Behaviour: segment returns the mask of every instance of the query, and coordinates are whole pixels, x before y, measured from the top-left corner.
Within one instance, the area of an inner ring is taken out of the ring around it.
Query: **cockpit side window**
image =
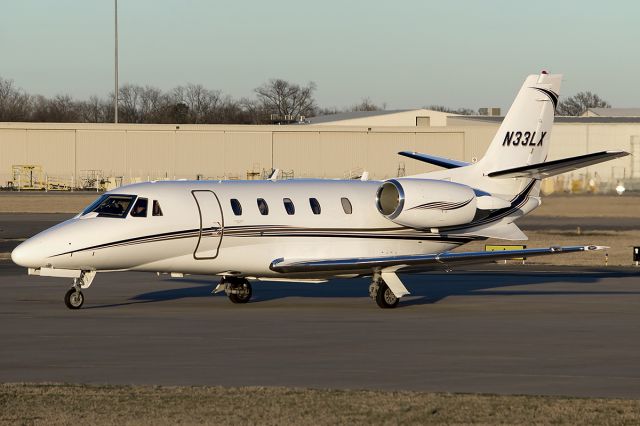
[[[163,216],[163,213],[159,203],[158,200],[153,200],[153,204],[152,213],[153,216]]]
[[[131,207],[136,196],[132,195],[124,195],[106,194],[83,211],[83,215],[93,212],[97,213],[99,217],[106,217],[125,218]]]
[[[98,198],[92,203],[82,211],[81,215],[84,215],[95,210],[105,199],[109,197],[108,195],[102,195]]]
[[[133,217],[146,217],[147,215],[148,199],[146,198],[138,198],[130,214]]]

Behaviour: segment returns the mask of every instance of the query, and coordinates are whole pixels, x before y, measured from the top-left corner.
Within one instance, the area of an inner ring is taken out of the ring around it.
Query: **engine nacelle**
[[[380,213],[397,224],[419,229],[435,228],[460,225],[470,223],[476,214],[477,202],[476,194],[473,189],[465,185],[445,181],[425,179],[400,178],[386,181],[377,189],[376,205]]]

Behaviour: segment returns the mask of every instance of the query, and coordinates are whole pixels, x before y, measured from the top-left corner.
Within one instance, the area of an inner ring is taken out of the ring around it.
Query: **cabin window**
[[[352,214],[352,204],[351,204],[349,199],[345,197],[342,197],[341,200],[342,207],[344,211],[345,214]]]
[[[146,217],[147,215],[148,200],[145,198],[138,198],[130,213],[131,217]]]
[[[311,209],[314,214],[319,215],[321,212],[321,208],[319,203],[317,199],[315,198],[310,198],[309,200]]]
[[[153,200],[153,204],[152,213],[153,216],[163,216],[162,210],[158,201],[159,200]]]
[[[268,205],[266,201],[264,199],[260,198],[258,198],[257,201],[258,208],[261,214],[264,215],[268,215],[269,211]]]
[[[98,217],[108,217],[125,218],[129,211],[134,199],[137,198],[133,195],[119,195],[105,194],[84,210],[82,214],[85,215],[92,212],[97,213]]]
[[[236,199],[231,199],[230,202],[233,213],[237,216],[243,215],[242,214],[242,207],[240,202]]]
[[[291,199],[287,198],[284,198],[283,201],[285,209],[288,215],[294,215],[295,213],[295,207]]]

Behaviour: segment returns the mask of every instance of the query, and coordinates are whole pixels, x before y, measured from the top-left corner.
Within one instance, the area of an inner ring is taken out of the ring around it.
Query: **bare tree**
[[[119,115],[120,121],[128,123],[161,123],[170,121],[167,117],[167,111],[170,103],[168,97],[162,93],[160,89],[150,86],[143,87],[138,85],[126,84],[120,87],[120,97]]]
[[[82,122],[91,123],[97,123],[113,121],[113,101],[109,102],[102,99],[95,95],[92,95],[88,101],[79,102],[79,117]],[[112,93],[110,97],[113,97]]]
[[[15,87],[13,80],[4,79],[0,77],[0,121],[28,121],[31,110],[31,101],[30,96],[20,89]]]
[[[372,102],[370,98],[366,97],[368,98],[363,98],[359,104],[357,104],[353,105],[350,109],[352,111],[378,111],[384,109],[384,108],[379,106]]]
[[[157,88],[149,86],[146,86],[139,91],[140,107],[140,123],[165,123],[169,121],[166,116],[167,107],[169,103],[167,96],[163,94],[161,90]]]
[[[607,108],[611,106],[609,103],[590,91],[581,92],[560,102],[557,108],[557,112],[559,115],[570,116],[579,116],[585,113],[590,108]]]
[[[31,115],[30,120],[41,122],[76,122],[81,121],[79,111],[80,111],[79,104],[68,95],[57,95],[53,98],[49,99],[41,95],[37,95],[32,98]]]
[[[219,110],[222,106],[223,101],[220,91],[210,90],[199,84],[192,84],[190,83],[185,86],[179,86],[172,90],[171,102],[176,105],[183,104],[187,107],[186,122],[195,124],[204,123],[216,123],[221,122],[221,115]]]
[[[256,94],[264,112],[268,114],[277,114],[281,116],[312,116],[317,108],[313,94],[316,88],[315,83],[311,82],[304,86],[288,82],[282,79],[271,79],[270,81],[255,89]]]

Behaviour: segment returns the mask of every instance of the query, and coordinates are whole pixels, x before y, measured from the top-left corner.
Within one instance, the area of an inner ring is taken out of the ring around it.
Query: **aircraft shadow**
[[[532,289],[522,287],[553,283],[572,284],[585,284],[594,283],[604,278],[626,276],[630,274],[615,272],[598,272],[575,274],[560,272],[531,273],[523,272],[483,272],[440,273],[401,275],[404,283],[412,294],[403,300],[400,306],[423,305],[436,303],[451,296],[512,296],[533,295],[537,296],[586,295],[640,294],[640,291],[603,291],[588,289],[583,290],[549,289],[540,288]],[[253,284],[254,293],[251,304],[292,297],[313,298],[359,298],[368,296],[369,279],[335,279],[323,284],[268,282],[257,282]],[[105,308],[132,304],[161,302],[189,298],[212,297],[211,292],[215,285],[209,277],[189,277],[170,281],[183,284],[197,284],[192,286],[183,286],[139,294],[125,302],[116,304],[93,306],[93,308]]]

